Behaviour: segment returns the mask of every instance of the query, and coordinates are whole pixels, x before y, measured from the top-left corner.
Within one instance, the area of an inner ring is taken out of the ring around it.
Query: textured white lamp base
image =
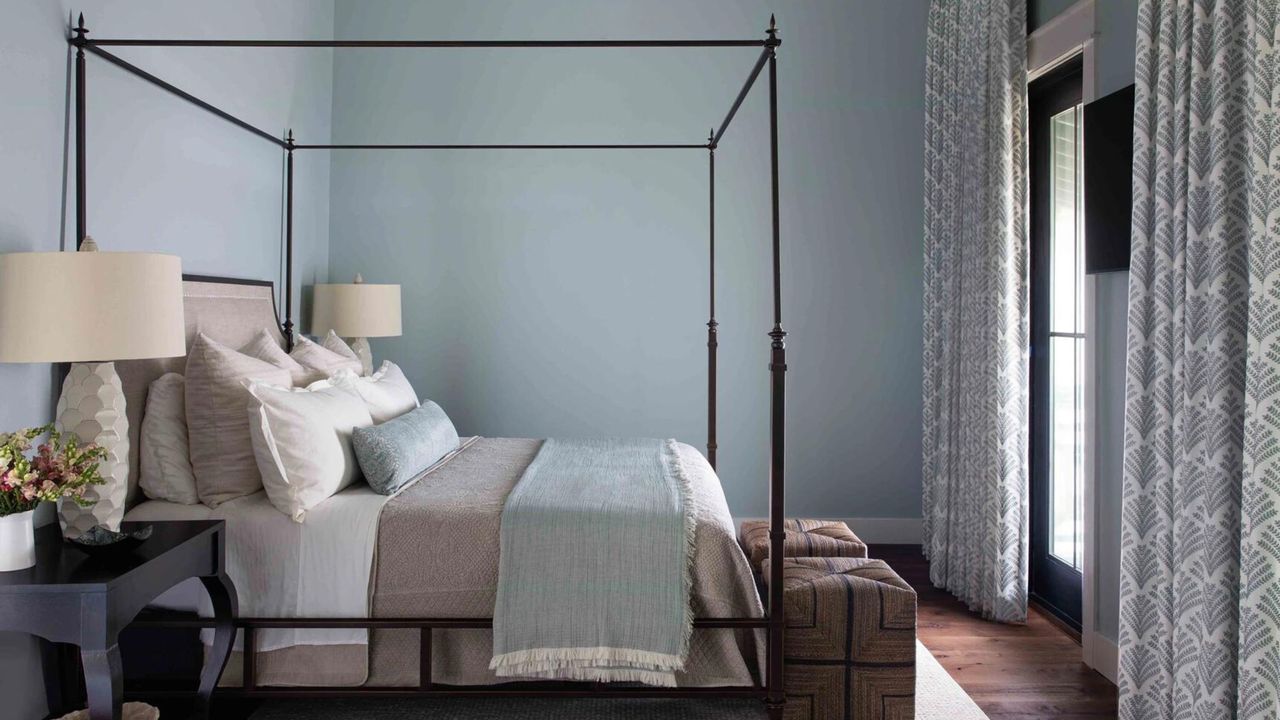
[[[373,371],[373,360],[370,346],[367,338],[360,337],[349,340],[349,345],[353,351],[362,363],[362,375],[370,375]]]
[[[105,483],[87,488],[85,498],[96,502],[88,507],[81,507],[69,500],[59,501],[59,514],[64,536],[72,539],[91,528],[100,525],[117,531],[124,516],[128,486],[128,460],[129,442],[125,400],[120,379],[112,362],[97,363],[73,363],[64,383],[57,407],[55,426],[61,432],[72,432],[83,442],[96,444],[105,449],[107,456],[99,465],[99,472]]]

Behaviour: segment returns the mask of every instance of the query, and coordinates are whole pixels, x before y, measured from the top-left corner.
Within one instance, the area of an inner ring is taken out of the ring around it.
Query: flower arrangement
[[[74,434],[57,432],[51,424],[40,427],[23,429],[11,434],[0,433],[0,517],[33,510],[42,501],[55,501],[64,497],[82,506],[92,505],[93,501],[84,499],[85,488],[104,483],[99,473],[99,463],[106,458],[106,450],[92,443],[82,444]],[[47,440],[37,446],[35,453],[28,458],[27,453],[38,437],[48,434]]]

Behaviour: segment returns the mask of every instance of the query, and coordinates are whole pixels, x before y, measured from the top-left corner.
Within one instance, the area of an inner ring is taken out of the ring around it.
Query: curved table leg
[[[200,677],[197,705],[197,717],[209,717],[210,702],[212,694],[231,654],[236,632],[234,622],[238,609],[237,595],[233,584],[225,573],[211,576],[202,576],[201,580],[211,599],[215,623],[214,639]]]
[[[118,646],[114,642],[105,649],[91,649],[81,648],[80,652],[83,668],[88,701],[89,716],[91,720],[120,720],[123,685],[122,667]]]

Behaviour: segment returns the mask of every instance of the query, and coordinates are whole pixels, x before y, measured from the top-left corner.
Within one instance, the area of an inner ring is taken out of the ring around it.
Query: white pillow
[[[277,342],[267,329],[263,329],[248,344],[241,348],[240,352],[289,371],[294,387],[304,387],[314,382],[327,378],[327,373],[304,366],[287,353]]]
[[[274,506],[297,522],[302,522],[307,511],[355,481],[360,473],[351,440],[354,428],[371,426],[373,421],[361,398],[355,391],[350,376],[317,382],[306,388],[287,388],[256,382],[246,382],[250,398],[248,408],[251,442],[268,498]]]
[[[288,371],[239,352],[198,333],[188,352],[185,377],[185,402],[191,462],[200,502],[214,508],[223,502],[256,492],[262,488],[262,481],[250,442],[249,426],[245,411],[248,394],[241,381],[251,379],[281,385],[290,385],[291,377]]]
[[[379,370],[368,377],[357,377],[346,371],[339,373],[352,381],[354,387],[366,404],[375,424],[380,424],[400,416],[420,406],[416,393],[399,367],[389,361],[384,361]]]
[[[358,375],[362,369],[362,364],[358,358],[354,357],[354,353],[349,357],[326,348],[299,334],[290,356],[303,366],[314,371],[320,372],[323,377],[328,377],[340,370],[350,370]]]
[[[140,427],[139,486],[148,498],[189,505],[199,504],[199,500],[189,455],[188,433],[185,412],[185,380],[181,374],[167,373],[150,384]]]

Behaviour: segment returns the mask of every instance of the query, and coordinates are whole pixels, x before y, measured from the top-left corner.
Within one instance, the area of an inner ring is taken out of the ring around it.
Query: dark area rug
[[[432,720],[618,720],[641,718],[647,720],[761,720],[767,717],[759,700],[667,699],[627,699],[463,698],[393,699],[389,698],[282,701],[267,702],[251,716],[251,720],[327,720],[334,719],[403,720],[428,718]]]

